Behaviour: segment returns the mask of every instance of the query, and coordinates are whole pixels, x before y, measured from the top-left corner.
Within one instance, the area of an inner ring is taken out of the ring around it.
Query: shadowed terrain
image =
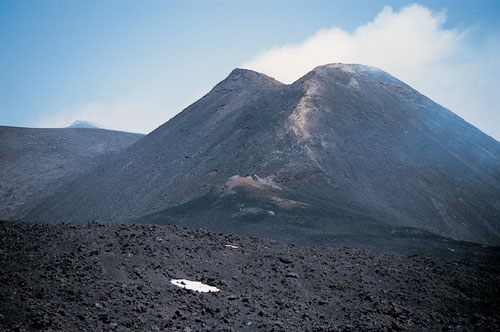
[[[500,327],[500,278],[497,247],[489,249],[493,259],[489,263],[459,262],[414,256],[375,254],[360,249],[303,247],[255,238],[219,234],[176,226],[100,224],[94,223],[83,226],[64,224],[52,225],[9,221],[0,223],[0,330],[5,331],[147,331],[360,331],[435,331],[442,330],[465,331],[497,331]],[[171,278],[199,281],[221,289],[215,293],[201,293],[179,288],[170,283]]]
[[[109,158],[140,139],[144,135],[98,129],[47,129],[8,127],[0,126],[0,218],[7,219],[19,218],[32,209],[38,203],[51,195],[59,189],[61,185],[71,177],[89,170],[96,166],[102,158]]]

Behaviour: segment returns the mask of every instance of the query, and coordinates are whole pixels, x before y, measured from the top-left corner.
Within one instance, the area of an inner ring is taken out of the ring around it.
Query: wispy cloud
[[[349,33],[338,27],[320,30],[301,43],[279,46],[262,53],[241,67],[262,72],[285,83],[291,83],[318,65],[336,62],[364,64],[379,67],[407,83],[437,102],[450,109],[498,140],[500,139],[500,92],[500,38],[492,35],[480,42],[473,40],[478,31],[473,29],[450,29],[443,27],[446,20],[446,12],[435,12],[419,5],[413,5],[396,12],[386,6],[373,20],[357,28],[353,33]]]

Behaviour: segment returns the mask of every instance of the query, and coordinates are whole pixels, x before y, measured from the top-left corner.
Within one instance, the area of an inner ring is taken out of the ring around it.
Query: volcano
[[[292,84],[283,84],[265,75],[250,70],[236,69],[206,95],[151,133],[81,176],[73,179],[22,217],[33,221],[85,223],[94,220],[109,222],[137,222],[187,225],[222,232],[231,232],[310,244],[344,244],[380,248],[414,241],[425,247],[429,239],[458,240],[494,245],[500,245],[500,143],[446,109],[382,70],[362,65],[332,64],[316,68]]]

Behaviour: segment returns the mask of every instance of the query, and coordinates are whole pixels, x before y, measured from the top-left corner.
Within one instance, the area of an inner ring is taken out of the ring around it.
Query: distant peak
[[[82,128],[97,129],[101,129],[101,127],[94,123],[86,121],[78,120],[76,120],[69,126],[65,128]]]

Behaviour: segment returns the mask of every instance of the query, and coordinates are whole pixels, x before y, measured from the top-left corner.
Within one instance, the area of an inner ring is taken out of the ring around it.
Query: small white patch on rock
[[[133,164],[133,162],[129,162],[124,166],[121,168],[123,169],[127,168]]]
[[[175,285],[182,288],[191,290],[199,292],[218,292],[219,290],[218,288],[204,284],[198,281],[192,281],[184,279],[172,279],[170,282],[174,285]]]
[[[231,218],[234,218],[244,216],[249,214],[253,214],[255,215],[260,214],[264,214],[265,212],[263,209],[254,207],[248,207],[244,208],[239,208],[239,212],[235,213],[231,215]]]
[[[238,246],[237,246],[226,244],[225,247],[234,249],[238,249]]]
[[[271,210],[269,210],[268,213],[270,216],[274,216],[275,214],[275,212]]]

